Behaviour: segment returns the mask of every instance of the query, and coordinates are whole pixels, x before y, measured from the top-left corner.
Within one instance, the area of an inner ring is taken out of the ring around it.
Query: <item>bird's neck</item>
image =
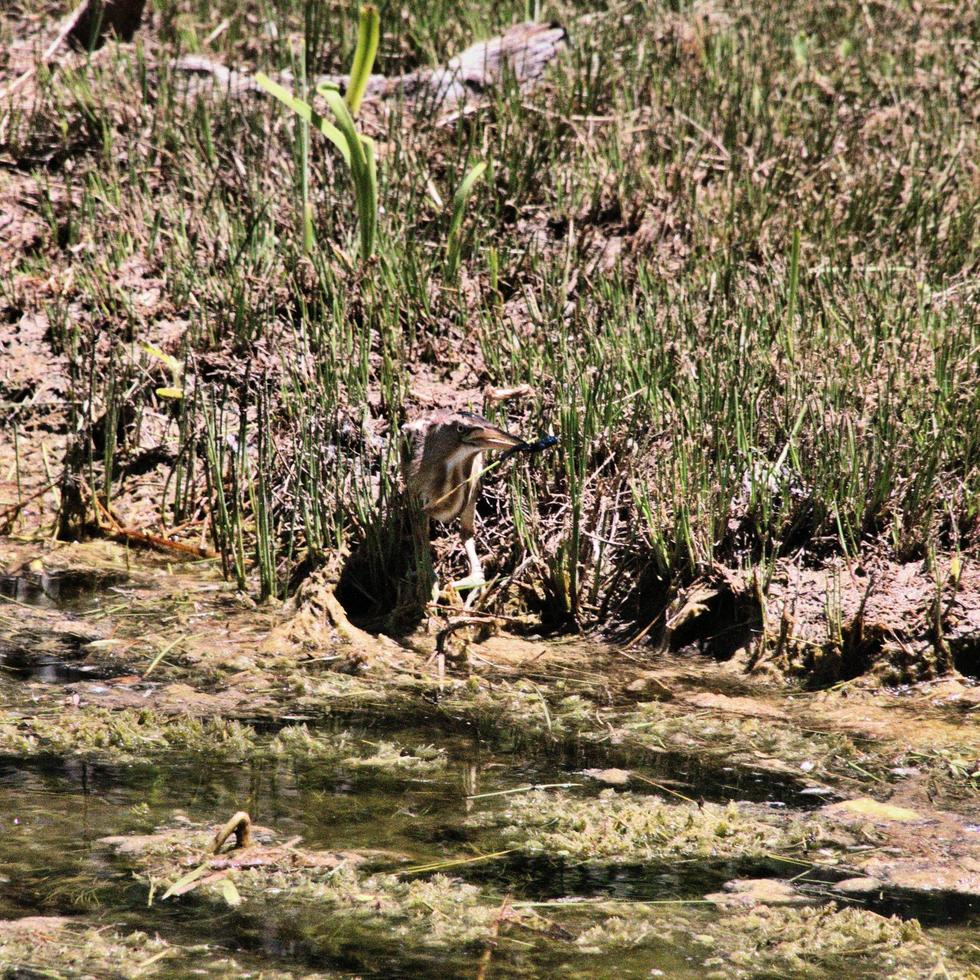
[[[460,447],[452,452],[445,461],[440,478],[429,489],[428,499],[425,509],[431,516],[442,522],[452,521],[461,512],[471,491],[470,481],[476,460],[480,457],[480,452],[467,447]]]

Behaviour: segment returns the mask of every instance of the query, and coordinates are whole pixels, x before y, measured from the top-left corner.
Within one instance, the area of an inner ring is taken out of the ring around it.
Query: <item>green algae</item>
[[[541,677],[482,675],[438,677],[415,652],[388,642],[356,671],[335,670],[339,658],[285,644],[266,643],[274,611],[241,609],[212,581],[184,573],[164,578],[175,602],[190,595],[202,625],[167,656],[180,666],[161,664],[154,675],[178,681],[187,690],[168,696],[167,690],[138,691],[152,709],[178,713],[274,719],[282,710],[317,720],[337,714],[397,719],[400,725],[431,721],[446,729],[474,729],[496,739],[503,732],[512,741],[556,748],[588,743],[614,755],[658,754],[673,750],[715,765],[782,772],[809,781],[853,778],[852,763],[881,776],[881,762],[842,733],[804,733],[786,719],[744,718],[662,702],[608,706],[610,671],[617,671],[614,658],[606,656],[596,670],[595,650],[562,646],[562,669]],[[144,620],[155,620],[169,600],[158,591],[112,616],[113,635],[129,637],[134,646],[113,648],[111,656],[133,670],[146,668]],[[164,749],[172,736],[175,751],[193,743],[226,757],[234,754],[243,733],[212,730],[180,737],[179,725],[167,724],[168,734],[149,740]],[[498,655],[512,657],[517,664],[540,653],[533,645],[498,637]],[[81,693],[83,705],[127,703],[114,691],[97,694],[89,688]],[[37,740],[71,753],[70,738],[38,731]],[[88,751],[88,732],[68,721],[66,732],[78,734],[80,752]],[[127,733],[121,731],[100,749],[127,744]],[[261,640],[268,646],[259,657],[242,654]],[[0,740],[22,745],[3,727]],[[212,696],[195,696],[201,688],[215,692]],[[98,661],[100,654],[93,650],[88,659]],[[427,651],[426,638],[417,638]]]
[[[278,758],[307,759],[323,762],[334,760],[340,767],[381,771],[386,770],[396,774],[408,774],[436,773],[445,769],[448,761],[446,749],[429,744],[408,746],[398,741],[357,739],[347,732],[321,732],[304,724],[284,726],[269,742],[258,746],[258,752]]]
[[[219,954],[207,945],[178,946],[140,931],[126,932],[85,921],[52,916],[0,920],[0,975],[14,977],[146,977],[194,973],[202,976],[233,978],[251,975],[235,958]],[[293,974],[266,970],[262,972],[263,980],[284,980]],[[306,973],[311,978],[321,975]]]
[[[27,757],[38,755],[93,758],[114,763],[131,763],[163,756],[201,756],[228,761],[261,758],[315,759],[344,766],[397,772],[435,772],[446,768],[446,751],[431,745],[409,747],[393,741],[365,742],[345,733],[320,732],[303,725],[287,725],[270,738],[248,724],[232,719],[164,714],[148,709],[112,709],[88,707],[63,710],[57,713],[28,715],[22,712],[0,711],[0,755]]]
[[[622,949],[648,944],[655,940],[663,938],[663,927],[662,916],[658,917],[648,913],[641,906],[632,908],[624,907],[621,914],[609,916],[578,935],[575,941],[580,951],[598,956],[611,947]]]
[[[629,862],[683,858],[720,859],[764,857],[773,853],[799,854],[829,841],[826,832],[817,821],[797,815],[764,813],[760,807],[732,803],[726,804],[669,802],[650,795],[641,795],[607,789],[594,798],[578,799],[566,793],[535,791],[511,798],[504,808],[470,817],[471,825],[496,828],[507,845],[532,854],[546,854],[588,861]]]
[[[347,757],[344,761],[350,766],[368,769],[385,769],[393,771],[430,772],[438,772],[444,770],[447,764],[447,756],[444,749],[431,745],[413,746],[410,751],[396,742],[382,741],[373,744],[372,753],[368,755]]]

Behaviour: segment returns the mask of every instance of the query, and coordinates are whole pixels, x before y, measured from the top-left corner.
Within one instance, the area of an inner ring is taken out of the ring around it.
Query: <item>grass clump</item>
[[[804,819],[768,818],[744,804],[703,804],[669,803],[652,796],[604,790],[597,797],[582,799],[563,793],[532,792],[514,797],[503,810],[478,815],[473,822],[498,828],[506,842],[527,852],[606,862],[638,862],[682,857],[719,859],[758,857],[775,852],[794,853],[805,851],[822,837],[819,826]]]
[[[447,240],[446,261],[446,274],[448,279],[452,280],[456,277],[459,268],[462,239],[462,225],[466,204],[473,192],[475,186],[486,170],[486,163],[480,162],[471,167],[462,180],[453,197],[451,221]]]
[[[296,116],[300,128],[301,178],[304,246],[308,253],[313,249],[314,235],[309,183],[309,129],[311,124],[338,149],[351,172],[358,217],[361,259],[366,262],[374,254],[377,225],[378,195],[378,182],[373,141],[357,131],[354,123],[373,65],[379,42],[379,16],[375,6],[365,5],[361,10],[357,44],[346,95],[341,99],[336,83],[326,82],[319,87],[319,93],[333,114],[336,125],[326,121],[307,101],[294,95],[263,72],[256,73],[255,82],[267,93],[288,107]],[[305,88],[305,49],[300,61],[302,81]]]
[[[177,753],[213,755],[224,759],[244,758],[256,750],[256,734],[250,726],[222,718],[198,718],[160,714],[148,709],[119,709],[86,708],[72,711],[60,711],[53,715],[37,714],[27,718],[20,713],[10,713],[0,720],[0,751],[12,755],[53,754],[67,756],[97,756],[119,761],[137,761],[151,755]]]

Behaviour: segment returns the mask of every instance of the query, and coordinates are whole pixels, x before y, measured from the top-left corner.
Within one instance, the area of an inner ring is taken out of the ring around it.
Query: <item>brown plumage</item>
[[[404,436],[402,456],[406,488],[418,502],[424,514],[444,524],[460,517],[460,536],[470,562],[470,579],[464,581],[470,586],[482,582],[483,576],[474,541],[475,506],[478,494],[483,452],[492,449],[508,449],[523,444],[523,440],[510,434],[475,413],[441,410],[401,427]]]

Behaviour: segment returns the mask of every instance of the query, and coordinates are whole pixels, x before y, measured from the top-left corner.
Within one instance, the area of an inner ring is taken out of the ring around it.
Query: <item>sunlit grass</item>
[[[909,11],[884,6],[874,21],[821,6],[754,2],[744,6],[631,4],[610,14],[561,3],[543,11],[569,27],[571,48],[532,94],[505,85],[485,108],[438,127],[433,113],[361,113],[339,142],[349,150],[373,139],[383,180],[370,200],[370,161],[364,159],[354,208],[344,163],[324,140],[296,143],[293,120],[272,99],[193,95],[161,57],[151,73],[141,46],[110,49],[101,58],[43,81],[36,104],[6,113],[6,152],[38,175],[51,241],[14,270],[40,275],[70,264],[71,287],[45,305],[58,345],[73,353],[74,473],[110,503],[140,445],[140,418],[166,417],[174,450],[158,512],[164,527],[203,519],[231,574],[244,586],[282,595],[302,558],[362,548],[372,608],[394,605],[407,573],[396,568],[397,454],[391,436],[420,403],[415,386],[459,376],[479,408],[483,386],[529,384],[534,395],[495,416],[530,437],[555,429],[559,450],[490,475],[481,544],[500,573],[519,572],[518,589],[496,601],[535,605],[555,623],[593,624],[637,613],[637,595],[725,567],[768,569],[778,555],[860,555],[873,548],[902,559],[975,546],[980,509],[980,425],[976,133],[961,91],[962,45],[977,42],[975,20],[927,11],[911,31]],[[252,71],[295,67],[301,47],[307,76],[344,70],[357,50],[356,10],[316,24],[291,0],[262,7],[263,31],[253,37],[236,4],[157,3],[157,53],[199,49]],[[383,10],[378,68],[390,74],[441,61],[524,13],[475,3],[410,9],[403,20]],[[169,378],[144,352],[164,316],[182,324],[173,354],[185,367],[182,399],[159,397]],[[146,312],[116,280],[119,267],[136,254],[160,284],[164,313]],[[344,249],[355,240],[370,264],[348,262]],[[384,234],[375,236],[367,218],[381,203]],[[229,26],[206,46],[203,41],[226,16]],[[23,299],[4,276],[6,301]]]

